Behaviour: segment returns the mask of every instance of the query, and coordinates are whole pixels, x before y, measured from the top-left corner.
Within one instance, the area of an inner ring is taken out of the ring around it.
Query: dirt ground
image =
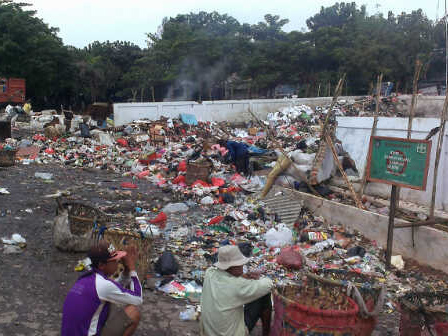
[[[82,254],[65,253],[57,250],[52,244],[52,221],[55,215],[56,205],[54,198],[44,198],[45,195],[53,194],[59,190],[70,189],[77,198],[100,204],[111,202],[121,203],[130,207],[136,203],[117,200],[117,194],[113,192],[121,182],[128,179],[104,171],[76,169],[53,165],[37,166],[18,165],[12,168],[0,168],[0,186],[8,189],[11,195],[0,195],[0,237],[9,236],[14,233],[19,233],[27,239],[27,246],[21,254],[2,254],[0,260],[0,336],[19,335],[59,335],[62,305],[67,292],[80,274],[74,271],[77,261],[86,257]],[[142,310],[142,318],[137,335],[198,335],[198,322],[180,322],[179,312],[185,309],[186,301],[174,299],[145,289]],[[142,184],[139,189],[140,195],[134,195],[141,199],[157,196],[151,186]],[[54,183],[48,183],[34,177],[34,172],[49,172],[54,174]]]
[[[59,335],[62,305],[67,292],[80,274],[74,271],[77,261],[85,257],[83,254],[77,254],[61,252],[54,247],[52,241],[52,225],[56,207],[55,199],[44,197],[62,190],[70,190],[72,197],[98,205],[107,205],[120,204],[120,210],[134,208],[137,200],[148,202],[169,197],[170,195],[157,190],[146,181],[138,181],[139,189],[126,196],[117,191],[121,182],[131,180],[113,173],[102,170],[75,169],[57,165],[18,165],[10,168],[0,168],[0,186],[8,189],[11,195],[0,195],[0,237],[9,236],[14,233],[19,233],[27,239],[27,246],[21,254],[4,254],[0,246],[0,336],[21,335]],[[142,311],[142,319],[136,335],[198,335],[198,321],[182,322],[179,318],[179,312],[185,309],[187,301],[173,299],[162,294],[145,290]],[[382,315],[374,335],[398,335],[398,314]],[[53,184],[34,177],[35,172],[48,172],[54,174]],[[252,335],[261,335],[259,326]]]

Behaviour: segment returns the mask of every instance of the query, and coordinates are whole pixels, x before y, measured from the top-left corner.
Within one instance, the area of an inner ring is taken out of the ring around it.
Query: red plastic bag
[[[281,250],[281,251],[279,255],[276,259],[277,259],[277,263],[286,267],[292,269],[298,270],[302,268],[302,265],[303,261],[300,252],[296,251],[291,247],[286,247]]]
[[[172,183],[175,184],[185,183],[186,179],[185,175],[180,175],[178,176],[172,180]]]
[[[138,174],[137,175],[138,178],[141,179],[147,176],[149,176],[150,172],[149,170],[144,170],[146,171],[143,171]]]
[[[193,182],[191,186],[194,187],[197,185],[200,185],[204,187],[209,187],[211,186],[207,183],[201,180],[195,180],[197,181]]]
[[[224,220],[224,216],[217,216],[213,218],[209,221],[208,225],[209,224],[210,225],[214,225],[219,223]]]
[[[181,161],[178,166],[178,171],[182,172],[186,172],[187,168],[187,164],[186,161]]]
[[[166,222],[167,218],[167,216],[164,212],[160,212],[157,217],[150,221],[151,224],[160,224]]]
[[[138,186],[132,183],[128,182],[122,182],[120,186],[125,189],[137,189],[138,187]]]
[[[127,147],[128,145],[128,141],[126,139],[122,138],[118,139],[115,141],[120,145],[124,147]]]
[[[225,180],[224,179],[212,177],[211,180],[213,186],[220,187],[224,185],[225,184]]]

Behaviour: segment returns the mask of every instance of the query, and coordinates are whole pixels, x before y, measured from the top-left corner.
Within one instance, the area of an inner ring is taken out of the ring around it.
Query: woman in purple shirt
[[[118,251],[104,241],[97,244],[91,248],[88,255],[92,262],[92,270],[82,275],[76,282],[69,292],[64,303],[61,336],[89,336],[93,335],[110,336],[121,335],[125,336],[132,335],[137,328],[140,318],[140,313],[137,306],[142,304],[142,289],[135,268],[135,264],[138,255],[135,247],[128,248],[126,252]],[[119,259],[123,259],[125,270],[116,281],[108,278],[116,272]]]

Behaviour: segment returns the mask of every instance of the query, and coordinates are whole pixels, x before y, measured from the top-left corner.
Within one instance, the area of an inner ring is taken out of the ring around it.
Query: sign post
[[[367,167],[367,177],[368,181],[390,184],[392,185],[391,191],[387,245],[386,256],[386,268],[390,268],[393,242],[394,219],[396,209],[397,187],[409,188],[419,190],[425,190],[426,186],[431,148],[431,141],[423,140],[407,139],[386,137],[372,136],[370,140],[370,144]]]

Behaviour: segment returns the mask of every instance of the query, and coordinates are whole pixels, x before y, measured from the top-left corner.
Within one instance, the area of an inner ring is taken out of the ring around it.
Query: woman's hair
[[[224,139],[220,139],[219,138],[218,143],[221,147],[227,147],[226,144],[227,146],[227,141]]]

